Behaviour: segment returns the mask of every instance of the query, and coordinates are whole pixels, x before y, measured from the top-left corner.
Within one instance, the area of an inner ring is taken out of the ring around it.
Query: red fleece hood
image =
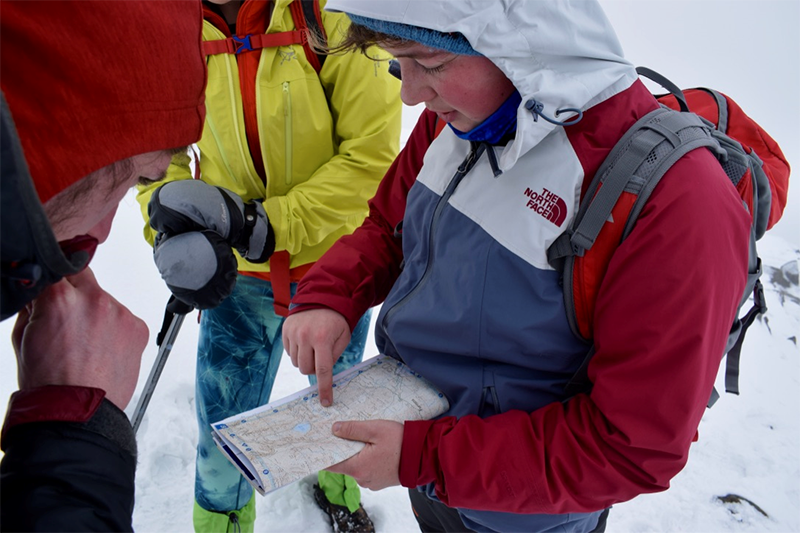
[[[37,191],[42,203],[88,174],[112,163],[142,153],[185,146],[200,139],[204,120],[205,61],[201,51],[202,12],[200,1],[4,1],[0,3],[0,84],[8,102]]]

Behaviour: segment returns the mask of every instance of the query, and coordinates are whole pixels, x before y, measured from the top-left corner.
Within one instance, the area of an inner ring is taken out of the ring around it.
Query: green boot
[[[335,505],[347,507],[351,513],[356,511],[360,505],[360,488],[353,478],[345,475],[331,472],[324,470],[318,471],[318,483],[329,502]]]
[[[204,509],[195,501],[194,503],[193,516],[194,531],[197,533],[254,533],[255,511],[255,493],[253,493],[250,500],[243,508],[225,513],[223,512],[215,512]]]
[[[313,485],[315,502],[328,516],[335,533],[375,533],[374,525],[360,502],[360,489],[354,479],[350,477],[322,470],[318,475],[319,485]]]

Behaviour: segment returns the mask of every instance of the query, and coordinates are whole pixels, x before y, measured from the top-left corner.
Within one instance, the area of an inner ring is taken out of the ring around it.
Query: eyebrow
[[[444,50],[433,49],[429,49],[425,52],[412,52],[414,53],[402,52],[402,51],[394,55],[395,58],[403,57],[406,58],[421,58],[425,59],[441,55],[451,55],[451,52]]]

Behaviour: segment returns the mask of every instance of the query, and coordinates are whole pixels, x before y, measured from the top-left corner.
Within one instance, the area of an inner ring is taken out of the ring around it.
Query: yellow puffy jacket
[[[296,281],[338,238],[355,230],[368,213],[367,202],[374,194],[379,182],[398,152],[401,121],[400,83],[388,73],[388,62],[375,62],[359,52],[327,56],[318,75],[309,58],[317,58],[300,43],[231,53],[237,48],[246,48],[264,35],[290,32],[305,24],[299,0],[278,0],[271,2],[248,0],[241,7],[237,18],[237,40],[233,40],[222,18],[205,7],[203,37],[208,55],[207,116],[199,148],[199,179],[226,188],[247,200],[261,199],[276,237],[276,253],[268,264],[253,264],[237,256],[240,271],[268,279],[271,263],[277,280],[277,256],[291,265],[291,280]],[[174,157],[164,182],[140,188],[137,198],[147,221],[147,205],[154,188],[168,181],[193,178],[188,154]],[[318,11],[330,44],[340,39],[349,22],[345,15]],[[155,232],[145,223],[145,238],[152,244]],[[251,42],[238,36],[255,35]],[[217,53],[226,47],[229,53]]]

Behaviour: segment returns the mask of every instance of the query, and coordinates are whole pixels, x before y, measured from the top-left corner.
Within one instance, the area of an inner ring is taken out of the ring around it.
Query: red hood
[[[204,120],[205,61],[201,51],[202,12],[200,1],[17,1],[3,0],[0,5],[0,82],[16,125],[28,165],[42,203],[88,174],[112,163],[138,154],[190,145],[200,138]]]

